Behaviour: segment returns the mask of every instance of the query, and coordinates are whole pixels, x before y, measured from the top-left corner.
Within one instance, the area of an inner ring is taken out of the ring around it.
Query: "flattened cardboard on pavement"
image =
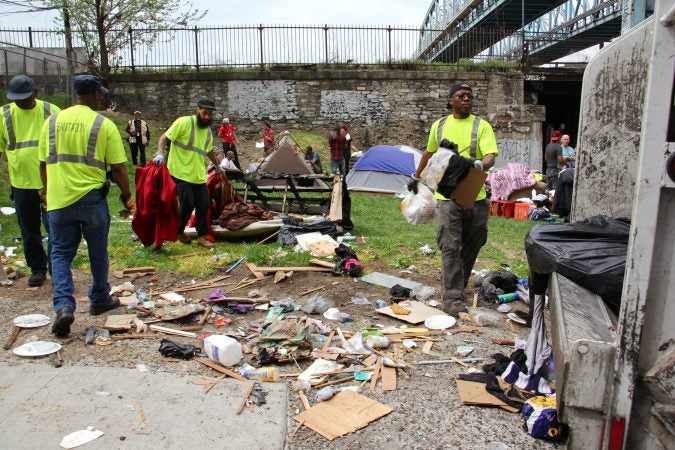
[[[465,405],[496,406],[513,413],[519,413],[518,409],[512,407],[488,392],[484,383],[468,381],[457,378],[456,380],[458,393],[461,402]]]
[[[387,306],[382,308],[376,309],[376,312],[413,324],[423,323],[427,318],[438,315],[448,315],[440,310],[426,305],[417,301],[410,301],[402,304],[405,308],[411,310],[410,314],[402,315],[395,314],[392,310],[391,306]]]
[[[294,416],[294,420],[298,421],[319,434],[329,440],[354,432],[366,426],[370,423],[392,412],[392,408],[369,398],[351,391],[342,391],[329,400],[320,403]]]

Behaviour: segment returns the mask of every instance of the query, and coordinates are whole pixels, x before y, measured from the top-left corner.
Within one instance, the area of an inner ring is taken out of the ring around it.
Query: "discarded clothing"
[[[510,195],[517,190],[531,187],[536,185],[536,181],[529,173],[529,169],[525,164],[519,163],[510,163],[501,169],[494,171],[490,177],[490,181],[492,192],[492,200],[508,200]]]
[[[574,169],[564,169],[559,175],[557,187],[553,202],[552,211],[562,217],[569,216],[571,209],[572,197],[574,181]]]
[[[518,282],[518,277],[514,274],[510,272],[501,272],[497,271],[492,274],[490,278],[490,283],[494,285],[496,288],[500,289],[505,293],[512,293],[516,291]]]
[[[162,355],[166,357],[170,357],[187,360],[195,356],[196,350],[194,346],[173,341],[166,339],[162,339],[160,346],[159,351]]]
[[[520,388],[544,394],[553,394],[555,391],[549,387],[546,380],[541,375],[530,375],[523,373],[515,362],[511,362],[506,369],[501,375],[502,379],[509,384],[513,384]]]
[[[137,168],[135,180],[136,186],[136,202],[137,208],[132,221],[132,228],[144,246],[151,246],[154,242],[154,249],[159,250],[162,246],[164,241],[176,241],[180,221],[175,183],[172,179],[165,165],[156,166],[150,162],[146,166]]]

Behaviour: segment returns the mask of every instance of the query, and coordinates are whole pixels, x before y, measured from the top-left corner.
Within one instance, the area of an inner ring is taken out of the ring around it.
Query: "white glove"
[[[158,154],[153,157],[152,161],[155,166],[160,166],[164,164],[164,158],[162,154]]]
[[[220,166],[214,166],[215,168],[216,173],[222,176],[224,176],[226,173],[225,169]]]
[[[480,170],[483,171],[483,165],[482,161],[477,159],[477,160],[474,161],[473,164],[475,168]]]

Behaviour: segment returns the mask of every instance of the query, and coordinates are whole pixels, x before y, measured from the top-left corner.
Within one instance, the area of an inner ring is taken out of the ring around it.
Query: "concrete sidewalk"
[[[141,448],[184,449],[188,448],[211,449],[283,449],[287,419],[287,389],[285,383],[261,383],[267,395],[267,404],[255,407],[253,413],[246,408],[239,416],[234,413],[244,395],[248,384],[229,379],[221,381],[206,396],[202,386],[189,383],[197,376],[181,376],[172,374],[143,372],[133,369],[75,366],[53,367],[45,360],[0,366],[0,432],[3,449],[57,449],[64,435],[92,426],[104,432],[103,436],[79,448],[88,449],[136,449]]]

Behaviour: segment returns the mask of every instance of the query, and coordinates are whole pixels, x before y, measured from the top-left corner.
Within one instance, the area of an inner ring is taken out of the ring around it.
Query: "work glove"
[[[221,176],[225,177],[226,175],[226,171],[220,166],[214,166],[215,168],[216,173]]]
[[[477,160],[473,160],[473,165],[475,168],[480,170],[483,171],[483,164],[481,160],[475,159]]]
[[[418,185],[420,181],[421,180],[414,175],[416,174],[411,174],[411,178],[407,185],[408,191],[412,192],[415,194],[419,193],[418,192]]]
[[[130,193],[126,200],[124,199],[124,195],[120,193],[119,199],[125,208],[126,209],[132,212],[136,211],[136,205],[132,195]]]
[[[162,154],[158,154],[153,157],[152,161],[155,166],[160,166],[164,164],[164,158]]]

